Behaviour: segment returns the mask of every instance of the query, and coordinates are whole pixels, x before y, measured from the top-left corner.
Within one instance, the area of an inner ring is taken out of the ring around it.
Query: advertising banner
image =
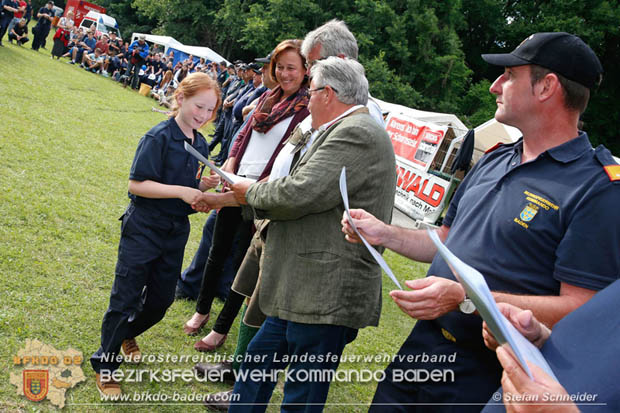
[[[390,114],[386,121],[386,130],[391,138],[397,160],[408,164],[417,169],[427,172],[430,165],[448,129],[448,126],[441,126],[425,122],[419,121],[401,114],[394,115]]]
[[[404,115],[389,115],[386,121],[386,129],[391,139],[396,156],[397,182],[395,206],[400,210],[412,218],[432,223],[436,221],[443,209],[450,185],[449,181],[428,172],[430,166],[448,129],[448,126],[441,126],[416,120]]]

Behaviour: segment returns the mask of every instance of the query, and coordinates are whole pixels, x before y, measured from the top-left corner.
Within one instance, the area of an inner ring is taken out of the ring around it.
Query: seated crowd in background
[[[189,73],[204,72],[221,83],[228,78],[229,70],[226,62],[219,63],[208,61],[204,57],[196,58],[191,54],[184,59],[180,59],[174,64],[174,51],[164,52],[159,49],[150,50],[144,35],[140,35],[134,42],[128,43],[119,38],[115,32],[97,34],[94,28],[86,30],[75,25],[72,11],[64,17],[60,18],[53,37],[54,45],[51,51],[51,59],[69,58],[67,63],[77,65],[89,71],[120,82],[125,86],[130,85],[134,89],[139,89],[143,83],[151,87],[150,95],[157,100],[161,106],[171,107],[170,98],[177,86]],[[20,46],[29,41],[28,35],[27,20],[19,17],[6,26],[10,43],[14,41]]]

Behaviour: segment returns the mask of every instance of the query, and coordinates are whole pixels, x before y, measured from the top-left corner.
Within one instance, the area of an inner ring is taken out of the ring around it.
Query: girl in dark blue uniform
[[[204,166],[184,149],[184,142],[188,142],[203,155],[208,156],[208,147],[204,138],[197,130],[214,118],[221,99],[218,84],[205,73],[196,73],[186,77],[180,84],[174,95],[175,104],[171,117],[152,128],[139,142],[129,176],[129,197],[131,201],[122,217],[121,234],[114,282],[112,288],[109,305],[102,322],[101,346],[91,358],[91,363],[96,373],[97,385],[100,392],[108,397],[121,395],[120,385],[109,377],[120,365],[122,360],[139,362],[140,353],[135,338],[161,320],[174,299],[175,286],[181,271],[184,250],[190,231],[188,215],[194,212],[190,205],[204,190],[216,185],[220,180],[213,175],[201,179]],[[117,357],[121,349],[124,357]]]

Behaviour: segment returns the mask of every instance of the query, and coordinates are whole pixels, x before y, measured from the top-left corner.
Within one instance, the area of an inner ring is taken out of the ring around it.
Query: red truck
[[[74,11],[74,18],[75,26],[79,27],[81,22],[90,10],[96,12],[103,14],[107,13],[104,7],[85,1],[79,0],[67,0],[66,5],[63,16],[66,16],[69,11]]]

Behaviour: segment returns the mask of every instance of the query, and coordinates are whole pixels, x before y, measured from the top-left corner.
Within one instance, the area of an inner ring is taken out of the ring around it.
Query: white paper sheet
[[[184,142],[185,150],[191,154],[221,177],[227,182],[232,185],[243,180],[247,180],[249,181],[256,182],[256,180],[249,178],[239,176],[222,170],[206,158],[195,149],[187,142]]]
[[[402,287],[388,265],[383,258],[380,253],[371,246],[359,232],[352,220],[349,209],[348,196],[346,180],[346,167],[343,166],[340,177],[340,190],[348,220],[358,236],[376,261],[401,291]]]
[[[431,239],[437,247],[439,253],[448,264],[456,278],[463,286],[468,296],[473,302],[479,314],[487,324],[497,341],[501,344],[508,343],[524,370],[533,379],[531,372],[525,361],[535,364],[557,380],[553,372],[538,348],[525,338],[500,311],[482,274],[472,267],[464,263],[449,250],[441,241],[435,230],[428,229],[428,233]]]

